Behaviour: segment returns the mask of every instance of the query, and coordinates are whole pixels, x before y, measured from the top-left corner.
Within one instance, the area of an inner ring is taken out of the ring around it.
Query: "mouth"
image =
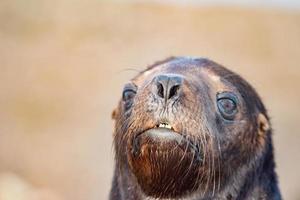
[[[133,140],[132,149],[132,153],[135,157],[140,155],[144,153],[144,149],[149,148],[156,152],[171,153],[171,151],[178,150],[182,153],[188,155],[192,155],[196,163],[202,161],[202,155],[200,150],[200,146],[196,143],[187,135],[177,132],[169,123],[160,123],[153,128],[144,131],[136,136]]]
[[[159,197],[158,194],[167,197],[172,197],[169,195],[181,195],[194,189],[197,182],[197,176],[202,173],[204,163],[203,154],[200,147],[192,138],[192,136],[180,132],[171,125],[167,123],[159,123],[159,124],[137,135],[133,138],[128,156],[129,164],[132,171],[136,177],[140,186],[145,193],[150,196]],[[174,187],[169,187],[171,182]]]
[[[170,124],[166,123],[161,123],[156,126],[158,128],[163,128],[171,130],[174,130],[172,126]]]

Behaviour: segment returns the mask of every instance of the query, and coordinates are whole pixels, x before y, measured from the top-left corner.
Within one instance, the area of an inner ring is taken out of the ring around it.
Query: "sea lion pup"
[[[272,143],[272,132],[268,116],[265,107],[254,89],[243,78],[214,62],[207,59],[197,58],[174,57],[154,64],[133,78],[124,88],[122,98],[112,115],[115,120],[114,146],[115,150],[115,168],[110,200],[172,199],[193,200],[226,200],[277,200],[281,199],[276,177]]]

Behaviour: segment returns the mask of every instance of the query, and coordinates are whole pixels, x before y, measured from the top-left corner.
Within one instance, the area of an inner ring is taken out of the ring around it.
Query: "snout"
[[[163,74],[155,77],[154,78],[152,83],[153,85],[153,92],[156,96],[158,98],[162,100],[167,104],[168,102],[173,101],[178,98],[179,98],[182,91],[182,87],[184,79],[183,77],[178,75],[172,74]]]

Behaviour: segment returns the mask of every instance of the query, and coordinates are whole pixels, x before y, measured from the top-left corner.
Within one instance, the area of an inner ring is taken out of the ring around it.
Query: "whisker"
[[[220,145],[220,141],[218,137],[217,140],[218,144],[218,148],[219,156],[217,156],[218,158],[218,180],[219,178],[218,183],[218,191],[220,190],[220,186],[221,182],[220,184],[221,180],[221,166],[220,162],[222,157],[221,158],[222,154]]]
[[[192,189],[192,191],[196,189],[195,188],[197,187],[197,184],[202,184],[198,182],[201,180],[200,179],[200,170],[198,169],[196,180],[194,185]],[[196,143],[196,139],[193,139],[193,143],[194,143],[199,146],[200,145],[197,141]],[[202,137],[200,133],[200,141],[202,141]]]
[[[213,176],[213,193],[212,193],[214,197],[216,185],[216,176],[215,172],[216,174],[215,165],[215,151],[213,147],[213,143],[211,141],[211,151],[213,152],[212,157],[212,162]],[[212,141],[214,141],[213,139]]]
[[[209,160],[208,158],[208,177],[205,188],[204,194],[206,194],[208,190],[209,186],[210,181],[211,182],[212,177],[211,173],[212,175],[212,156],[208,156]],[[212,147],[211,142],[212,144],[212,138],[211,133],[210,133],[208,128],[206,127],[207,136],[209,137],[209,141],[208,141],[210,144],[209,143],[210,147],[211,149]],[[212,149],[209,150],[212,151]]]
[[[139,73],[140,73],[144,70],[140,70],[135,68],[127,68],[120,70],[115,73],[118,74],[118,75],[125,72],[131,71]]]
[[[183,155],[180,160],[178,164],[178,166],[181,164],[187,152],[188,148],[188,143],[186,143],[185,149]],[[190,137],[188,135],[186,137]],[[185,132],[185,131],[186,130],[182,131]],[[189,138],[185,138],[187,139]]]

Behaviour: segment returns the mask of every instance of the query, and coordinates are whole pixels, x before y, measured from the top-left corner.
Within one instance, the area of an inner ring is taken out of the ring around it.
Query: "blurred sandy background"
[[[300,92],[300,10],[283,8],[223,6],[207,6],[143,3],[112,3],[94,0],[88,1],[70,1],[0,0],[0,200],[106,200],[109,191],[113,167],[112,128],[111,112],[119,99],[123,84],[136,73],[133,69],[140,70],[148,64],[171,55],[184,55],[209,57],[239,73],[255,86],[262,97],[272,118],[279,178],[284,198],[288,200],[300,200],[300,135],[299,130]]]

